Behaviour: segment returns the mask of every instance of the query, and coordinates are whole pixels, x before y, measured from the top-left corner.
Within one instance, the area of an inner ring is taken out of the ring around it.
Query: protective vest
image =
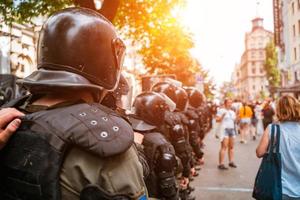
[[[12,137],[10,141],[7,145],[0,153],[0,199],[11,200],[61,200],[59,180],[60,169],[63,163],[66,152],[71,148],[75,146],[85,150],[102,158],[118,155],[129,149],[133,143],[133,133],[132,129],[128,123],[112,110],[98,104],[93,104],[82,103],[74,105],[36,112],[27,115],[22,119],[22,123],[19,129]]]
[[[134,130],[144,135],[143,144],[142,142],[145,157],[146,157],[149,168],[150,174],[146,177],[145,181],[147,186],[148,192],[150,197],[161,199],[177,199],[177,190],[174,170],[177,166],[177,163],[175,155],[175,151],[173,147],[166,139],[162,134],[156,131],[156,127],[148,124],[142,120],[138,119],[132,116],[128,118],[132,124]]]

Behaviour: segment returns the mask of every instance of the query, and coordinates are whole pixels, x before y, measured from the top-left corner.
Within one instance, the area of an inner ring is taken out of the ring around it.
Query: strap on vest
[[[131,198],[125,195],[116,194],[116,195],[111,194],[107,192],[103,189],[101,188],[97,185],[89,184],[91,185],[88,185],[81,191],[80,196],[80,200],[131,200]]]

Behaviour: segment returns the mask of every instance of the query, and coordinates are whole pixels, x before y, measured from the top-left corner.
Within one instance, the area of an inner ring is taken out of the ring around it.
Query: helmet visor
[[[176,103],[169,98],[166,94],[162,93],[159,94],[164,98],[162,99],[164,99],[167,106],[168,106],[169,110],[173,112],[176,108]]]

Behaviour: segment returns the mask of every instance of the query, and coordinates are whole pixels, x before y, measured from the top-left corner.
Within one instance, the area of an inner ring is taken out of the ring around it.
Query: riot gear
[[[185,111],[187,107],[188,103],[188,95],[186,91],[182,88],[178,87],[175,92],[176,94],[176,108],[180,111]]]
[[[165,100],[167,98],[155,92],[144,92],[137,96],[134,102],[133,106],[135,110],[136,115],[137,115],[145,121],[153,125],[158,125],[158,126],[164,123],[164,118],[165,112],[171,109]]]
[[[188,95],[189,105],[195,108],[197,108],[202,105],[202,104],[204,101],[204,95],[197,89],[193,87],[189,87],[185,88],[185,89]]]
[[[96,197],[100,195],[102,199],[120,199],[124,198],[135,199],[146,198],[142,170],[134,145],[133,131],[129,123],[114,111],[102,105],[96,103],[103,97],[107,90],[113,90],[118,82],[125,48],[122,42],[117,36],[112,24],[96,12],[88,9],[78,8],[70,8],[58,12],[48,19],[44,25],[39,38],[38,55],[38,70],[20,82],[29,89],[31,93],[29,97],[25,97],[9,105],[21,110],[26,113],[21,125],[8,144],[0,153],[0,199],[41,200],[79,199],[79,195],[82,190],[82,198]],[[97,188],[89,188],[94,194],[86,196],[84,191],[89,184],[96,185]],[[98,100],[92,96],[100,93]],[[100,187],[100,194],[96,191]],[[74,89],[79,93],[73,93]]]
[[[34,77],[30,76],[23,81],[28,87],[37,90],[42,91],[46,88],[40,86],[51,86],[47,89],[62,88],[72,88],[77,87],[82,84],[88,89],[89,85],[92,89],[98,88],[98,90],[106,89],[111,90],[115,89],[118,82],[125,52],[125,46],[122,41],[118,38],[114,26],[108,20],[98,13],[92,10],[81,8],[69,8],[55,13],[49,18],[43,26],[40,35],[38,43],[38,70],[34,75]],[[77,74],[76,80],[68,79],[68,74],[64,74],[65,71]],[[56,74],[47,73],[52,71],[63,71],[58,79]],[[41,72],[43,76],[48,76],[49,80],[42,79],[43,81],[39,78]]]
[[[160,82],[156,84],[152,87],[152,91],[160,93],[163,93],[169,97],[172,101],[176,103],[177,101],[176,91],[177,87],[174,85],[170,83],[166,82]]]

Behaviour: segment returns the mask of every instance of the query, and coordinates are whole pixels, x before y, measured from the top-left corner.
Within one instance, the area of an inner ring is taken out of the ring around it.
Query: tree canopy
[[[58,1],[48,0],[8,0],[0,2],[0,13],[6,23],[14,22],[25,23],[31,22],[32,18],[42,15],[46,16],[60,9],[72,6],[77,6],[86,7],[97,11],[110,19],[125,37],[130,39],[139,46],[137,53],[141,55],[143,62],[149,74],[175,74],[178,80],[182,81],[185,85],[195,85],[195,73],[203,73],[200,63],[190,54],[190,50],[194,47],[193,36],[191,32],[178,20],[178,15],[174,14],[174,10],[185,5],[186,0],[104,0],[101,9],[97,10],[93,0],[62,0]],[[213,80],[208,80],[206,76],[202,76],[206,78],[206,90],[208,91],[214,87],[209,86]]]
[[[264,68],[266,72],[267,79],[270,87],[278,87],[280,83],[280,74],[277,64],[278,66],[278,61],[277,54],[274,43],[272,40],[271,42],[269,42],[265,48],[266,59],[264,64]]]

